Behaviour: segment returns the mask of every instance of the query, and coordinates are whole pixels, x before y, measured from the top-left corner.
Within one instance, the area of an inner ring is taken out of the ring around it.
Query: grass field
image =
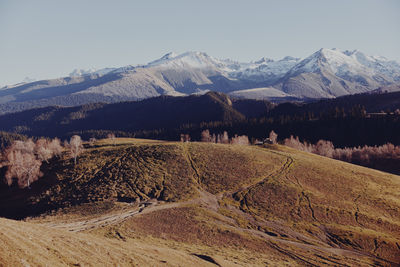
[[[271,265],[286,266],[303,265],[394,266],[400,262],[400,177],[276,145],[264,147],[199,143],[181,143],[119,138],[115,140],[100,140],[81,155],[76,166],[66,155],[45,167],[45,176],[28,190],[2,189],[0,203],[3,216],[25,215],[25,222],[1,219],[0,233],[0,261],[5,266],[47,265],[60,266],[138,265],[205,266],[260,266]]]

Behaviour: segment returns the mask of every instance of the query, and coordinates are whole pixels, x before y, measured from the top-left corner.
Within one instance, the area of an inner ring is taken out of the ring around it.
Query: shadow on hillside
[[[10,187],[2,180],[0,183],[0,217],[19,220],[31,216],[36,216],[47,210],[51,210],[60,208],[50,204],[51,199],[45,204],[36,205],[32,204],[33,197],[44,192],[52,186],[58,183],[58,178],[54,175],[46,175],[34,183],[28,188],[19,188],[16,179]],[[44,163],[41,168],[43,173],[52,173],[50,172],[46,171],[52,163],[58,159],[53,159],[48,163]],[[0,177],[5,177],[6,168],[4,167],[0,169]]]

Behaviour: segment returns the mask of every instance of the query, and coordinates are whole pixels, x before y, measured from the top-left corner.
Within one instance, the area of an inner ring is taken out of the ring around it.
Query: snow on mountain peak
[[[291,56],[287,56],[282,59],[280,60],[283,61],[299,61],[300,59],[301,58],[296,58]]]
[[[173,58],[174,58],[179,54],[177,54],[174,52],[170,52],[166,54],[162,57],[159,59],[165,60]]]
[[[223,64],[222,61],[216,59],[210,56],[203,52],[190,51],[182,54],[169,53],[165,55],[159,59],[149,63],[144,67],[152,67],[156,66],[160,67],[177,68],[193,67],[194,68],[211,68],[222,67]]]
[[[69,77],[76,77],[88,75],[92,75],[94,74],[102,76],[116,69],[117,68],[105,68],[101,69],[91,68],[86,70],[82,69],[74,69],[69,75]]]
[[[254,62],[256,64],[260,64],[274,62],[274,60],[266,57],[262,57],[261,59]]]
[[[25,77],[22,81],[22,83],[28,83],[36,81],[36,79],[28,77]]]
[[[333,74],[348,73],[348,72],[355,73],[370,73],[370,70],[359,62],[350,56],[346,53],[342,52],[338,49],[333,49],[321,48],[321,49],[299,62],[289,73],[298,73],[303,72],[307,73],[319,71],[322,69],[326,70],[330,70]]]

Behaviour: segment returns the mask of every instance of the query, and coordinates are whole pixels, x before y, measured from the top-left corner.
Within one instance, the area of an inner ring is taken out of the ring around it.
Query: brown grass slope
[[[346,265],[351,266],[380,265],[387,266],[400,264],[400,177],[279,146],[272,146],[268,148],[198,143],[164,143],[125,139],[118,139],[115,145],[102,141],[79,157],[77,167],[65,157],[55,161],[45,170],[46,176],[29,190],[19,191],[15,189],[2,190],[0,202],[2,215],[11,216],[17,212],[32,215],[54,210],[52,214],[30,219],[26,226],[34,223],[37,229],[51,228],[55,231],[85,232],[85,238],[112,244],[119,243],[129,251],[137,252],[136,242],[163,248],[172,248],[191,260],[193,255],[205,263],[251,265],[260,266],[268,264],[281,265]],[[1,234],[0,239],[5,244],[9,243]],[[77,239],[82,237],[81,233],[67,233],[77,235]],[[0,259],[6,255],[0,249]],[[71,256],[60,252],[65,259]],[[183,265],[191,265],[183,259]],[[12,251],[14,245],[8,245]]]
[[[216,266],[183,250],[182,251],[157,244],[151,244],[138,240],[130,240],[123,242],[118,240],[81,233],[73,233],[66,231],[50,229],[47,227],[30,223],[20,222],[4,219],[0,219],[0,266],[110,266],[178,266],[183,264],[189,266]]]

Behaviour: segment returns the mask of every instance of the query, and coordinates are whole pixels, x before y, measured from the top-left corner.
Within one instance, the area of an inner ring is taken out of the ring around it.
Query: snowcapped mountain
[[[231,94],[236,97],[269,99],[284,98],[330,98],[350,94],[367,92],[393,84],[400,83],[400,66],[398,62],[377,56],[368,56],[359,51],[343,51],[323,48],[303,59],[291,57],[285,57],[279,60],[274,60],[264,57],[259,60],[251,62],[239,62],[228,59],[218,59],[201,52],[188,52],[181,54],[169,53],[160,58],[145,65],[134,66],[130,65],[119,68],[112,68],[81,70],[76,68],[68,77],[49,80],[38,81],[6,87],[0,90],[0,112],[18,111],[26,108],[53,105],[59,105],[70,106],[93,102],[110,102],[142,99],[162,95],[171,95],[175,96],[206,92],[212,90]]]
[[[83,69],[74,69],[69,75],[69,77],[76,77],[90,75],[97,75],[102,76],[115,70],[117,68],[106,68],[100,69],[93,68],[85,70]]]
[[[262,58],[259,60],[249,64],[241,64],[241,68],[236,69],[232,69],[230,73],[230,77],[241,79],[246,79],[256,81],[267,81],[272,84],[281,78],[292,68],[300,61],[300,59],[288,56],[280,60],[276,61],[266,58]]]
[[[5,86],[0,85],[0,89],[6,89],[22,85],[26,83],[30,83],[36,81],[36,79],[28,77],[25,77],[22,81],[16,84],[8,85],[3,85]]]
[[[300,97],[319,98],[330,98],[344,95],[368,92],[381,86],[399,82],[400,65],[394,61],[390,61],[381,57],[374,57],[368,56],[358,51],[351,52],[347,51],[342,52],[336,49],[321,49],[310,56],[302,60],[289,70],[277,86],[282,89],[285,93],[293,94]]]

